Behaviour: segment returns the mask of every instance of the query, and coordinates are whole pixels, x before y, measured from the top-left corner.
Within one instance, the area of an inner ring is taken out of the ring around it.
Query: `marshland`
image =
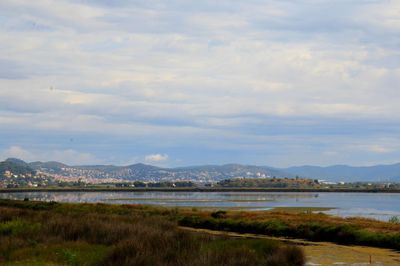
[[[400,225],[395,222],[387,222],[363,218],[344,218],[331,216],[308,208],[277,209],[270,211],[223,210],[190,208],[172,208],[143,205],[122,205],[98,203],[67,203],[32,201],[27,199],[22,201],[12,200],[0,200],[0,264],[5,265],[188,265],[303,265],[316,259],[316,250],[326,247],[327,241],[332,254],[346,247],[359,246],[365,257],[357,257],[366,263],[370,255],[373,260],[380,256],[390,258],[390,263],[399,261],[394,250],[400,250]],[[350,257],[356,251],[348,249],[340,255],[347,252]]]

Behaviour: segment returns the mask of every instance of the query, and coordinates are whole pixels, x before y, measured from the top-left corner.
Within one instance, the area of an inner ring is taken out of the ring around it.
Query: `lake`
[[[0,193],[0,198],[7,199],[23,199],[27,197],[31,200],[67,202],[77,202],[121,204],[141,204],[158,205],[172,207],[187,207],[228,208],[248,210],[267,210],[277,207],[328,207],[332,209],[324,213],[345,217],[358,216],[383,220],[387,220],[394,216],[400,216],[400,193],[331,193],[317,192],[313,193],[285,192],[20,192],[16,193]]]

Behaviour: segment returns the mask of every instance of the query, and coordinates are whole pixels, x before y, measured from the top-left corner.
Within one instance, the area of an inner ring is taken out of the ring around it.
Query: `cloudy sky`
[[[113,0],[0,0],[0,158],[17,157],[27,160],[57,160],[72,164],[110,163],[119,165],[140,162],[168,166],[229,163],[233,162],[277,166],[312,164],[319,165],[342,164],[365,165],[400,162],[400,0],[206,0],[202,1],[182,0]]]

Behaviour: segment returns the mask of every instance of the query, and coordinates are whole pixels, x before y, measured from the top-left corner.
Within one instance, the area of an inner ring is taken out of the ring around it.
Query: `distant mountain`
[[[206,176],[210,177],[215,180],[221,180],[236,177],[247,177],[251,178],[272,177],[293,177],[293,175],[284,171],[270,167],[264,166],[243,165],[239,164],[228,164],[224,165],[214,165],[196,166],[176,168],[172,169],[178,174],[198,176]]]
[[[24,161],[20,159],[16,158],[9,158],[7,159],[3,162],[11,163],[17,165],[24,166],[28,166],[28,164]]]
[[[33,168],[34,169],[41,170],[45,172],[58,173],[62,172],[62,169],[69,166],[66,165],[58,162],[52,161],[48,162],[35,162],[29,163],[29,166]]]
[[[395,181],[400,182],[400,163],[396,164],[388,165],[382,165],[363,167],[355,167],[344,165],[338,165],[326,167],[310,166],[303,166],[286,168],[281,170],[304,177],[312,178],[317,179],[324,179],[328,181],[346,181],[350,182],[363,181]]]
[[[2,162],[0,162],[0,177],[5,176],[5,173],[8,172],[12,173],[16,175],[22,175],[31,174],[31,175],[35,174],[35,171],[30,165],[23,161],[18,159],[12,158],[10,158]]]
[[[326,167],[310,166],[304,166],[285,168],[280,169],[271,167],[235,164],[194,166],[173,168],[164,168],[140,163],[126,166],[100,165],[71,166],[58,162],[37,162],[27,163],[19,159],[11,158],[5,161],[0,163],[0,175],[4,173],[7,169],[12,169],[18,173],[37,171],[54,176],[69,177],[77,177],[97,179],[107,179],[149,181],[173,181],[180,180],[203,181],[217,181],[239,177],[245,178],[282,177],[287,177],[291,178],[297,176],[315,179],[324,179],[328,181],[345,181],[349,182],[364,181],[395,181],[400,182],[400,164],[386,165],[381,165],[366,167],[355,167],[344,165],[338,165]]]
[[[217,181],[237,177],[251,178],[264,177],[291,177],[293,175],[274,168],[233,164],[229,164],[220,166],[213,165],[173,168],[163,168],[140,163],[127,166],[99,165],[71,166],[56,162],[34,162],[29,164],[35,170],[52,175],[68,177],[82,177],[100,179],[118,179],[129,180],[152,181],[165,181],[180,180],[203,181]]]

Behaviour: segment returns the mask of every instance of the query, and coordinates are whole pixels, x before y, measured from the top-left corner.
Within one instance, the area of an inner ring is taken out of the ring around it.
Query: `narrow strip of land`
[[[395,265],[400,265],[400,253],[389,249],[376,248],[360,246],[347,246],[324,242],[314,242],[296,239],[281,238],[255,234],[241,234],[233,232],[220,231],[204,229],[199,229],[188,227],[178,227],[183,230],[198,232],[216,235],[223,235],[231,237],[263,239],[271,239],[302,246],[307,258],[307,265],[386,265],[390,266]]]
[[[196,188],[198,187],[190,188],[95,188],[97,187],[89,188],[50,188],[44,187],[42,188],[14,188],[0,189],[0,193],[34,192],[303,192],[315,192],[348,193],[400,193],[400,189],[348,189],[344,188],[336,189],[319,189],[309,188],[311,189],[301,188],[297,189],[293,188],[242,188]]]

